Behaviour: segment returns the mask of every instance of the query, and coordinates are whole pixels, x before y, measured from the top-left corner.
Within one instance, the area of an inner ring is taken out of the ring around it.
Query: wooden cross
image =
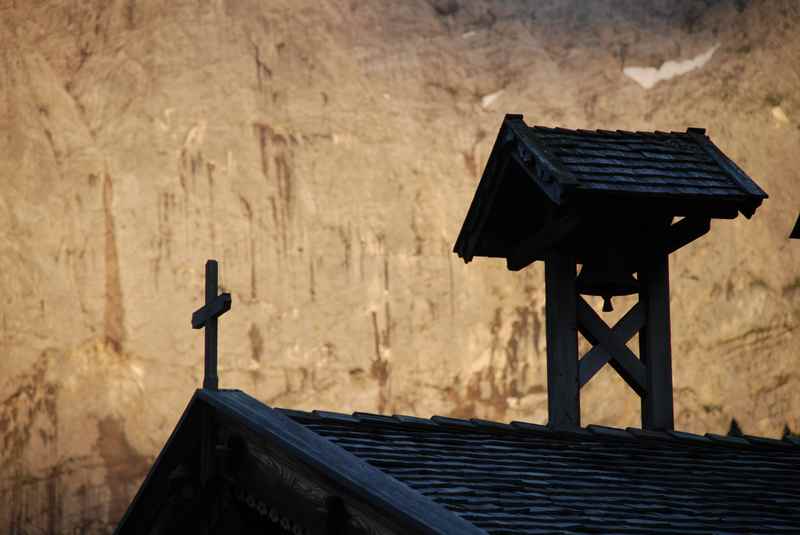
[[[217,345],[218,323],[217,318],[231,309],[231,297],[229,293],[223,293],[217,296],[218,288],[218,264],[216,260],[208,260],[205,269],[205,305],[192,314],[191,324],[194,329],[205,328],[205,363],[203,388],[214,390],[218,390],[217,359]]]

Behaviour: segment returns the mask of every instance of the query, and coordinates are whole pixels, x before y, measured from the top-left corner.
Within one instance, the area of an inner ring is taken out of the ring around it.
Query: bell
[[[583,266],[576,280],[577,290],[579,294],[602,296],[604,300],[602,311],[607,312],[613,310],[611,296],[630,295],[639,292],[639,284],[630,271],[626,269],[622,258],[615,254],[604,254],[588,261]]]

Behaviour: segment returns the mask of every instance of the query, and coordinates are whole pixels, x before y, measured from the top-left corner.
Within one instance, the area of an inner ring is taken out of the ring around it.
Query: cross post
[[[205,328],[205,363],[203,385],[203,389],[218,390],[217,355],[218,317],[231,309],[231,297],[229,293],[223,293],[217,296],[218,288],[218,264],[216,260],[208,260],[205,269],[205,305],[193,313],[191,321],[192,328],[196,329]]]

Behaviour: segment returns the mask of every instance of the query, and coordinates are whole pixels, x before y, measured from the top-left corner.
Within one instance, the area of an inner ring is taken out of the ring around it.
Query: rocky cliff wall
[[[663,130],[700,126],[772,196],[753,219],[715,222],[710,234],[674,255],[671,266],[676,426],[692,432],[724,432],[734,416],[747,433],[775,436],[786,426],[800,428],[800,246],[786,239],[800,204],[797,170],[800,128],[800,7],[791,0],[624,1],[418,0],[403,2],[288,0],[1,1],[0,8],[0,529],[16,533],[104,533],[117,521],[202,375],[202,336],[188,327],[191,313],[202,301],[203,263],[210,257],[220,259],[222,284],[235,300],[220,329],[221,386],[241,388],[273,405],[304,409],[355,410],[545,422],[546,410],[542,268],[509,273],[501,262],[481,261],[465,266],[450,251],[504,113],[521,112],[529,123],[575,127]],[[638,425],[638,398],[608,369],[587,385],[582,398],[584,422],[617,426]]]

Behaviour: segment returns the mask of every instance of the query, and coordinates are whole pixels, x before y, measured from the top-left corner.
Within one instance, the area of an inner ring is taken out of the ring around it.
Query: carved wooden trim
[[[246,446],[238,468],[234,474],[228,474],[234,487],[249,495],[254,505],[262,504],[268,516],[284,519],[287,524],[309,535],[328,535],[328,513],[327,498],[334,496],[341,498],[347,513],[347,520],[345,533],[355,535],[400,535],[408,532],[387,519],[372,507],[354,498],[325,478],[324,474],[315,473],[308,467],[290,458],[283,451],[273,447],[241,424],[224,417],[220,419],[222,437],[239,436]]]

